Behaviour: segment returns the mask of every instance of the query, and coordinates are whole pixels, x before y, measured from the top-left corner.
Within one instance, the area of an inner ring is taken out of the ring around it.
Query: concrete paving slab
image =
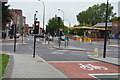
[[[49,64],[41,58],[37,56],[35,57],[37,58],[33,58],[32,55],[33,54],[28,54],[24,53],[26,54],[21,53],[23,54],[18,53],[20,54],[15,53],[14,56],[14,61],[13,72],[11,78],[66,78],[68,77],[66,76],[61,72],[59,71],[55,68]],[[6,76],[5,78],[9,78],[11,77]]]

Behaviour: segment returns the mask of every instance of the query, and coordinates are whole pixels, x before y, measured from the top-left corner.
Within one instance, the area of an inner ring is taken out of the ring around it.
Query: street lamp
[[[63,10],[59,9],[57,10],[60,11],[63,13],[63,24],[64,22],[65,18],[64,20],[65,17],[65,14]]]
[[[43,31],[44,31],[45,19],[45,5],[43,1],[39,0],[37,1],[41,1],[43,5]]]
[[[107,0],[107,4],[106,11],[106,19],[105,28],[105,32],[104,43],[104,47],[103,58],[106,58],[106,51],[107,39],[107,27],[108,15],[108,3],[109,5],[108,1],[109,0]]]

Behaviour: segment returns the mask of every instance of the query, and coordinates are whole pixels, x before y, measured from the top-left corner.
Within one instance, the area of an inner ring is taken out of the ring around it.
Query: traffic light
[[[64,35],[63,31],[60,31],[60,36],[64,36]]]
[[[34,30],[34,34],[39,34],[39,27],[40,23],[41,22],[37,21],[36,20]]]
[[[56,17],[58,18],[58,22],[60,23],[61,19],[60,17]]]

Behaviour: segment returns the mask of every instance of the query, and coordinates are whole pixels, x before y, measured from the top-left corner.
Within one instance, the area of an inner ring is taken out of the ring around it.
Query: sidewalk
[[[106,57],[107,58],[97,57],[89,57],[90,59],[94,59],[95,60],[104,62],[109,63],[111,64],[120,66],[119,61],[120,63],[120,59],[116,58]]]
[[[19,52],[21,53],[13,53],[13,60],[11,60],[15,62],[10,62],[13,64],[14,63],[12,74],[9,74],[5,73],[7,74],[3,77],[6,78],[67,78],[67,76],[63,75],[65,74],[59,71],[55,68],[49,64],[44,60],[40,57],[36,55],[35,59],[34,57],[33,59],[32,54],[28,53],[23,53]],[[13,65],[9,65],[9,67],[11,66]],[[8,71],[10,71],[9,69]],[[9,76],[11,75],[11,77]]]

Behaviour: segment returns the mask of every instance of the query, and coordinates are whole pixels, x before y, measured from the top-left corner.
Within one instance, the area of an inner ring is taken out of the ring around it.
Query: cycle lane
[[[120,66],[117,66],[110,64],[98,61],[87,61],[73,62],[61,61],[63,62],[48,62],[58,69],[67,75],[68,77],[72,78],[87,79],[85,78],[89,79],[87,78],[94,80],[92,79],[97,80],[97,78],[93,75],[100,74],[98,75],[103,74],[101,75],[110,74],[115,74],[115,75],[119,73],[120,73],[119,70],[120,70]]]

